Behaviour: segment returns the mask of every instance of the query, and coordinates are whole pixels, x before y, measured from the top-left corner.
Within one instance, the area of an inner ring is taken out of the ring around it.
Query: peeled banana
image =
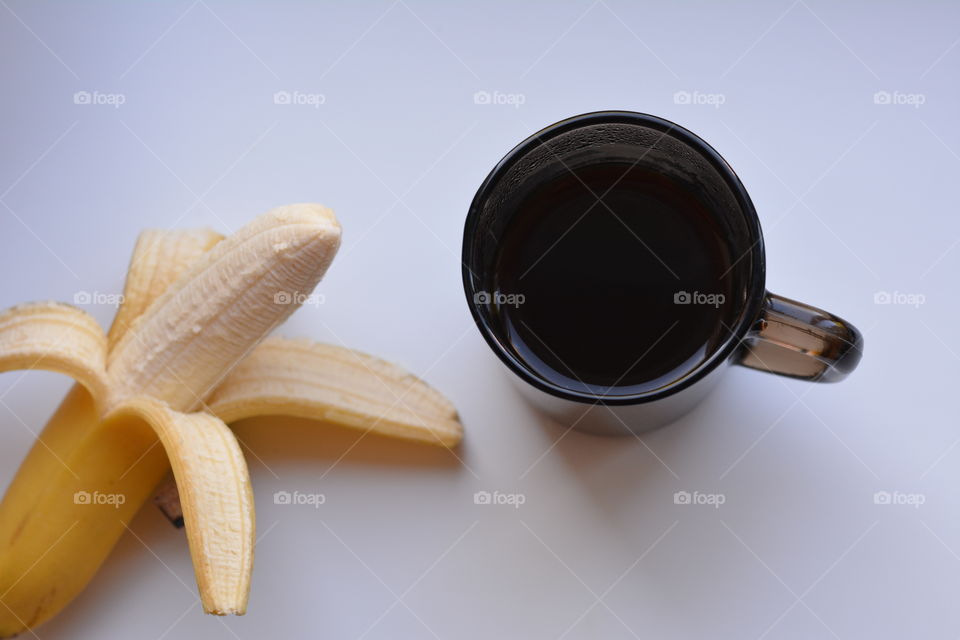
[[[309,203],[272,209],[226,239],[212,231],[147,231],[140,236],[131,261],[121,307],[107,335],[86,312],[57,302],[20,305],[0,313],[0,370],[41,369],[68,374],[77,381],[36,441],[0,504],[0,638],[33,628],[57,613],[87,584],[139,508],[172,466],[183,509],[188,541],[204,611],[216,614],[242,614],[246,610],[253,559],[254,513],[249,477],[243,455],[227,423],[257,415],[293,415],[452,448],[462,439],[462,428],[453,405],[419,379],[381,360],[340,347],[265,337],[291,314],[322,277],[340,245],[340,228],[331,210]]]

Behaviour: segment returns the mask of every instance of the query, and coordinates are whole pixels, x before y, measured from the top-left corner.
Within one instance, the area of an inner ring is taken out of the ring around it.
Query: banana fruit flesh
[[[149,305],[195,263],[197,259],[223,239],[223,235],[207,229],[168,231],[148,230],[141,233],[137,240],[124,288],[124,300],[108,332],[108,349],[112,349],[137,318],[141,316]]]
[[[166,401],[173,409],[188,411],[197,408],[227,372],[261,340],[297,308],[291,301],[314,289],[339,248],[340,228],[330,210],[317,206],[296,206],[274,209],[217,244],[191,267],[185,276],[175,281],[131,326],[111,351],[106,366],[111,407],[138,395],[148,395]]]
[[[274,209],[225,239],[211,231],[148,231],[140,236],[131,262],[122,305],[107,336],[86,312],[58,303],[23,304],[0,314],[0,370],[41,369],[65,373],[77,381],[32,448],[0,503],[0,638],[32,628],[56,614],[88,583],[142,504],[172,466],[183,509],[188,541],[204,611],[216,614],[245,613],[253,561],[254,513],[248,472],[240,448],[226,423],[256,415],[293,415],[444,446],[456,446],[463,434],[454,406],[425,383],[388,363],[347,349],[299,341],[264,338],[291,313],[321,279],[339,247],[340,228],[331,211],[318,205],[300,204]]]

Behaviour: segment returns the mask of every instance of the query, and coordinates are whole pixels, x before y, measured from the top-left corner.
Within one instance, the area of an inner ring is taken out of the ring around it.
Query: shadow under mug
[[[643,432],[667,424],[693,408],[706,395],[731,363],[809,381],[834,382],[845,378],[860,362],[863,343],[861,334],[849,323],[824,311],[766,291],[764,246],[758,215],[742,183],[724,159],[696,134],[662,118],[633,112],[607,111],[575,116],[552,125],[527,138],[507,154],[488,175],[473,200],[465,224],[462,259],[464,289],[471,314],[488,345],[513,374],[521,391],[533,404],[565,426],[588,432],[613,435]],[[612,158],[640,163],[669,175],[682,175],[710,197],[710,214],[725,232],[724,239],[745,281],[742,296],[736,300],[736,321],[697,365],[674,380],[653,389],[627,395],[595,393],[579,388],[567,388],[539,372],[515,353],[486,289],[505,231],[523,197],[531,192],[549,169],[568,171]]]

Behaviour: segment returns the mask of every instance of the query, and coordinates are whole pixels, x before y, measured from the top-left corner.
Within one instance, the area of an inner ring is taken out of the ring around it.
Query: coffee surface
[[[644,167],[618,162],[608,162],[563,172],[539,185],[511,212],[488,287],[497,317],[515,355],[540,375],[564,388],[601,394],[622,395],[650,391],[671,383],[693,370],[724,340],[735,321],[730,251],[714,215],[689,185]]]

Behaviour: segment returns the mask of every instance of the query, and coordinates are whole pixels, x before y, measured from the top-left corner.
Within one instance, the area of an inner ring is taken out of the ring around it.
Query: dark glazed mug
[[[565,426],[602,434],[638,433],[667,424],[695,406],[707,394],[730,363],[810,381],[833,382],[843,379],[857,366],[862,354],[862,336],[851,324],[827,312],[766,291],[764,246],[759,220],[749,196],[733,170],[715,150],[690,131],[659,117],[632,112],[608,111],[581,115],[553,124],[523,141],[502,159],[479,188],[466,218],[462,254],[464,291],[472,316],[486,341],[518,381],[522,392],[537,406]],[[660,173],[667,179],[682,179],[697,190],[730,256],[736,256],[729,269],[735,269],[739,284],[733,302],[733,322],[723,325],[723,334],[703,357],[673,379],[644,390],[611,388],[600,392],[581,385],[560,384],[519,353],[498,316],[502,296],[492,295],[490,285],[500,246],[519,204],[550,176],[613,160]]]

